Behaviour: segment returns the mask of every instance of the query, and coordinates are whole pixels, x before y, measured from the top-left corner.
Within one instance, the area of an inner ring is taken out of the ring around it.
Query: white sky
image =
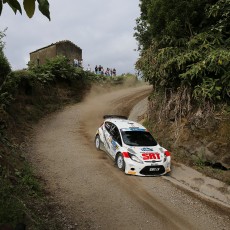
[[[133,36],[136,23],[136,18],[140,16],[139,5],[139,0],[70,0],[66,1],[60,0],[49,0],[50,5],[51,21],[41,14],[36,6],[35,14],[32,19],[28,18],[24,10],[22,15],[18,12],[16,16],[8,5],[4,4],[2,14],[0,17],[0,31],[3,31],[7,26],[6,36],[3,40],[5,44],[4,52],[13,70],[26,68],[29,60],[29,53],[43,47],[62,40],[69,40],[80,47],[83,51],[83,64],[85,68],[89,63],[92,69],[97,65],[101,65],[105,68],[116,68],[118,74],[127,73],[135,73],[134,65],[138,57],[137,46],[137,42]]]

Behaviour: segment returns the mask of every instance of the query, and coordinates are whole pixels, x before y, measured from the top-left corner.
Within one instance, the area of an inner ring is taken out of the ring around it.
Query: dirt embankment
[[[185,168],[181,167],[184,178],[176,180],[176,173],[169,177],[138,177],[125,175],[115,167],[112,161],[104,152],[95,150],[94,139],[96,130],[101,123],[103,114],[115,114],[128,115],[132,107],[140,101],[148,96],[152,87],[145,86],[131,88],[119,89],[109,92],[93,92],[81,103],[67,107],[62,111],[49,116],[43,120],[35,127],[31,152],[33,152],[30,159],[37,172],[46,182],[47,190],[53,195],[55,199],[63,208],[60,212],[72,220],[71,224],[67,224],[65,229],[189,229],[227,229],[230,224],[230,215],[229,200],[218,204],[210,199],[201,197],[200,193],[194,194],[192,189],[188,190],[185,183],[181,183],[188,175]],[[196,175],[194,181],[201,185],[199,176]]]
[[[215,202],[219,202],[225,205],[230,205],[230,186],[223,182],[219,180],[212,178],[208,177],[201,173],[181,163],[179,163],[173,160],[173,169],[169,177],[167,178],[175,184],[179,184],[189,190],[191,190],[195,193],[199,192],[198,193],[203,196]],[[131,111],[129,118],[136,121],[141,122],[145,121],[148,116],[149,104],[148,98],[145,98],[135,105]],[[225,172],[218,172],[227,175],[228,172],[224,171]],[[167,130],[167,126],[163,129]],[[182,142],[181,146],[184,143]],[[173,158],[174,160],[174,153]]]
[[[157,139],[165,146],[175,153],[174,155],[176,160],[184,163],[189,166],[193,167],[211,177],[222,181],[230,185],[230,154],[229,150],[230,146],[230,116],[224,109],[224,107],[218,111],[214,109],[214,105],[210,103],[206,102],[196,107],[191,105],[191,100],[189,96],[183,98],[180,92],[170,94],[170,96],[164,95],[154,95],[148,103],[147,114],[149,127],[153,133],[157,134]]]

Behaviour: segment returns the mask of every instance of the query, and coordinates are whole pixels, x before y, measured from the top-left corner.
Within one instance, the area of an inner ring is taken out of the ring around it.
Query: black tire
[[[163,176],[171,176],[171,171],[169,172],[168,172]]]
[[[102,150],[101,149],[101,143],[100,136],[97,134],[95,138],[95,146],[98,151]]]
[[[125,171],[125,163],[124,158],[121,153],[118,153],[117,157],[116,158],[116,164],[118,168],[122,171]]]

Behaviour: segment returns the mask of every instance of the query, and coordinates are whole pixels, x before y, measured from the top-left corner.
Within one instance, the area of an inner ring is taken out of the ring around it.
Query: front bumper
[[[170,164],[170,162],[166,161],[167,162],[156,164],[157,163],[152,164],[150,163],[146,163],[140,164],[142,163],[137,163],[129,159],[125,161],[126,166],[125,169],[125,173],[130,175],[145,176],[158,176],[163,175],[171,171]]]

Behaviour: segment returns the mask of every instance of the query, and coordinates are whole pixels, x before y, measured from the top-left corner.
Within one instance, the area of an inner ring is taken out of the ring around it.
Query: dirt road
[[[181,187],[180,184],[176,184],[171,180],[164,177],[138,177],[125,175],[115,167],[112,161],[104,152],[95,150],[94,143],[94,137],[96,129],[101,123],[103,114],[117,114],[128,115],[133,106],[148,95],[151,89],[148,85],[134,88],[128,88],[100,94],[93,91],[84,102],[67,107],[63,110],[44,119],[35,127],[33,142],[33,157],[32,162],[41,176],[45,179],[48,189],[55,198],[64,208],[61,212],[65,212],[68,217],[72,219],[74,224],[65,229],[119,229],[123,230],[156,229],[197,229],[216,229],[227,230],[230,226],[230,208],[205,200],[198,195]]]

